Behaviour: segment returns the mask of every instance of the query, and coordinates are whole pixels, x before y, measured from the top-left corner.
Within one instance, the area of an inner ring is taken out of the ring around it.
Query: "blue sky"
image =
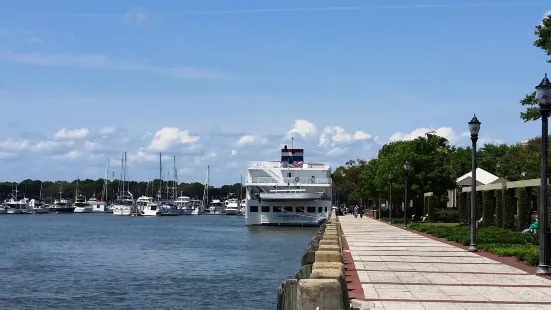
[[[551,1],[433,1],[369,1],[255,1],[249,0],[217,1],[52,1],[3,1],[0,12],[0,100],[4,118],[0,125],[0,180],[102,178],[106,159],[111,159],[113,171],[118,172],[120,152],[128,152],[130,178],[145,179],[157,176],[159,150],[166,154],[166,162],[176,155],[180,181],[203,181],[207,164],[211,166],[211,179],[215,185],[237,182],[248,161],[278,159],[278,148],[294,136],[297,145],[306,148],[306,160],[329,161],[337,166],[350,158],[371,158],[385,142],[413,137],[433,128],[456,144],[467,144],[467,123],[475,112],[482,122],[482,141],[515,143],[538,135],[539,123],[522,123],[518,101],[537,84],[549,69],[544,53],[533,46],[533,29],[551,6]]]

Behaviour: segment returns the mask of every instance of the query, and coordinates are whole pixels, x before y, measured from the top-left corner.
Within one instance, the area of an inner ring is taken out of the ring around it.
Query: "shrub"
[[[524,186],[520,188],[517,188],[518,206],[518,212],[516,222],[517,231],[518,230],[520,231],[526,228],[530,225],[531,216],[531,212],[529,204],[529,199],[527,190]]]
[[[450,223],[458,223],[459,221],[459,210],[455,209],[441,209],[443,210],[435,211],[435,220],[439,222]]]
[[[433,221],[437,218],[435,218],[434,205],[434,200],[431,195],[431,197],[427,197],[430,199],[427,199],[426,213],[424,214],[428,214],[429,221]]]
[[[512,193],[510,189],[505,189],[503,192],[503,228],[508,229],[514,229],[514,215],[513,217],[514,211],[514,200],[511,196]]]
[[[493,225],[495,221],[494,216],[494,195],[493,191],[484,191],[483,193],[482,191],[483,200],[482,204],[483,214],[483,226],[491,226]]]
[[[508,230],[496,227],[484,227],[477,230],[477,238],[476,242],[479,248],[498,255],[505,256],[512,256],[516,257],[520,260],[533,264],[537,264],[538,260],[537,234],[524,234],[520,232]],[[465,245],[470,244],[470,227],[466,225],[458,225],[422,223],[412,223],[409,228],[428,233],[437,237],[444,238]]]
[[[465,193],[461,193],[459,196],[459,223],[465,224],[468,223],[468,218],[467,199],[467,194]]]
[[[495,213],[495,226],[499,227],[503,227],[503,191],[501,190],[496,190],[495,193],[496,204]]]
[[[477,191],[476,194],[476,211],[475,209],[476,215],[476,220],[480,219],[482,217],[483,211],[483,192]]]

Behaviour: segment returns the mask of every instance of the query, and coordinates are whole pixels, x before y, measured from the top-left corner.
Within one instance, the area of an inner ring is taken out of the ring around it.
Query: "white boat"
[[[75,196],[74,209],[74,213],[92,213],[93,211],[93,207],[87,203],[86,198],[85,196],[79,194]]]
[[[193,199],[192,198],[191,203],[193,210],[191,214],[192,215],[199,215],[203,213],[204,211],[203,201],[197,199]]]
[[[153,197],[150,197],[142,195],[137,199],[136,204],[138,212],[138,215],[145,216],[156,216],[158,211],[159,211],[157,202],[153,201]]]
[[[174,202],[174,204],[178,207],[180,215],[192,215],[194,210],[194,206],[192,204],[190,197],[186,196],[179,196]]]
[[[238,215],[238,214],[240,210],[239,206],[239,202],[236,198],[235,194],[233,193],[229,193],[228,196],[227,200],[224,202],[225,206],[225,214],[228,215]]]
[[[2,202],[0,205],[0,214],[7,214],[7,210],[4,204]]]
[[[222,202],[218,199],[214,199],[210,202],[209,206],[209,210],[207,214],[215,215],[219,215],[222,214]]]
[[[248,166],[246,184],[246,206],[245,213],[246,225],[319,226],[324,222],[331,211],[332,184],[330,163],[324,163],[304,162],[304,149],[290,149],[285,146],[283,147],[280,161],[264,161],[250,162]]]
[[[104,201],[100,201],[95,198],[95,195],[93,195],[92,198],[88,199],[88,201],[86,202],[88,206],[92,208],[92,212],[95,213],[104,213],[109,212],[109,208],[106,202]]]
[[[5,202],[5,207],[7,215],[8,214],[24,214],[29,213],[27,200],[23,199],[17,200],[13,198],[11,198],[11,199]]]
[[[119,194],[114,202],[112,206],[113,215],[120,216],[132,216],[137,215],[137,210],[136,203],[131,192],[129,190],[126,178],[127,157],[125,152],[121,160],[121,174],[122,174]]]
[[[160,205],[159,210],[157,214],[160,216],[179,216],[180,214],[180,210],[176,204],[169,202],[162,202]]]
[[[246,199],[243,199],[240,204],[240,208],[239,215],[245,215],[246,211]]]
[[[37,214],[41,214],[50,213],[50,206],[45,204],[44,203],[43,201],[34,199],[31,199],[28,204],[28,209],[29,213]]]

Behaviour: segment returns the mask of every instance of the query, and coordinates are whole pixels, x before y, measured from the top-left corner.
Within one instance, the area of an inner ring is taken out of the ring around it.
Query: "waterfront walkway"
[[[456,309],[516,309],[520,310],[551,309],[551,280],[539,277],[516,268],[465,250],[367,217],[359,218],[348,215],[339,218],[357,275],[351,270],[347,271],[347,281],[351,281],[348,288],[356,288],[356,292],[351,291],[351,296],[357,295],[362,287],[365,300],[372,301],[376,309],[435,309],[439,310]],[[354,269],[349,264],[348,269]],[[345,252],[345,257],[350,255]]]

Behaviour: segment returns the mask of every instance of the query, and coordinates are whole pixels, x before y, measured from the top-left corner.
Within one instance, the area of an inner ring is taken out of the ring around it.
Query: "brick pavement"
[[[456,309],[551,309],[551,280],[539,277],[516,268],[448,244],[365,217],[359,218],[348,216],[339,217],[347,246],[343,248],[348,261],[347,281],[353,290],[350,295],[372,301],[377,309],[435,309],[439,310]]]

